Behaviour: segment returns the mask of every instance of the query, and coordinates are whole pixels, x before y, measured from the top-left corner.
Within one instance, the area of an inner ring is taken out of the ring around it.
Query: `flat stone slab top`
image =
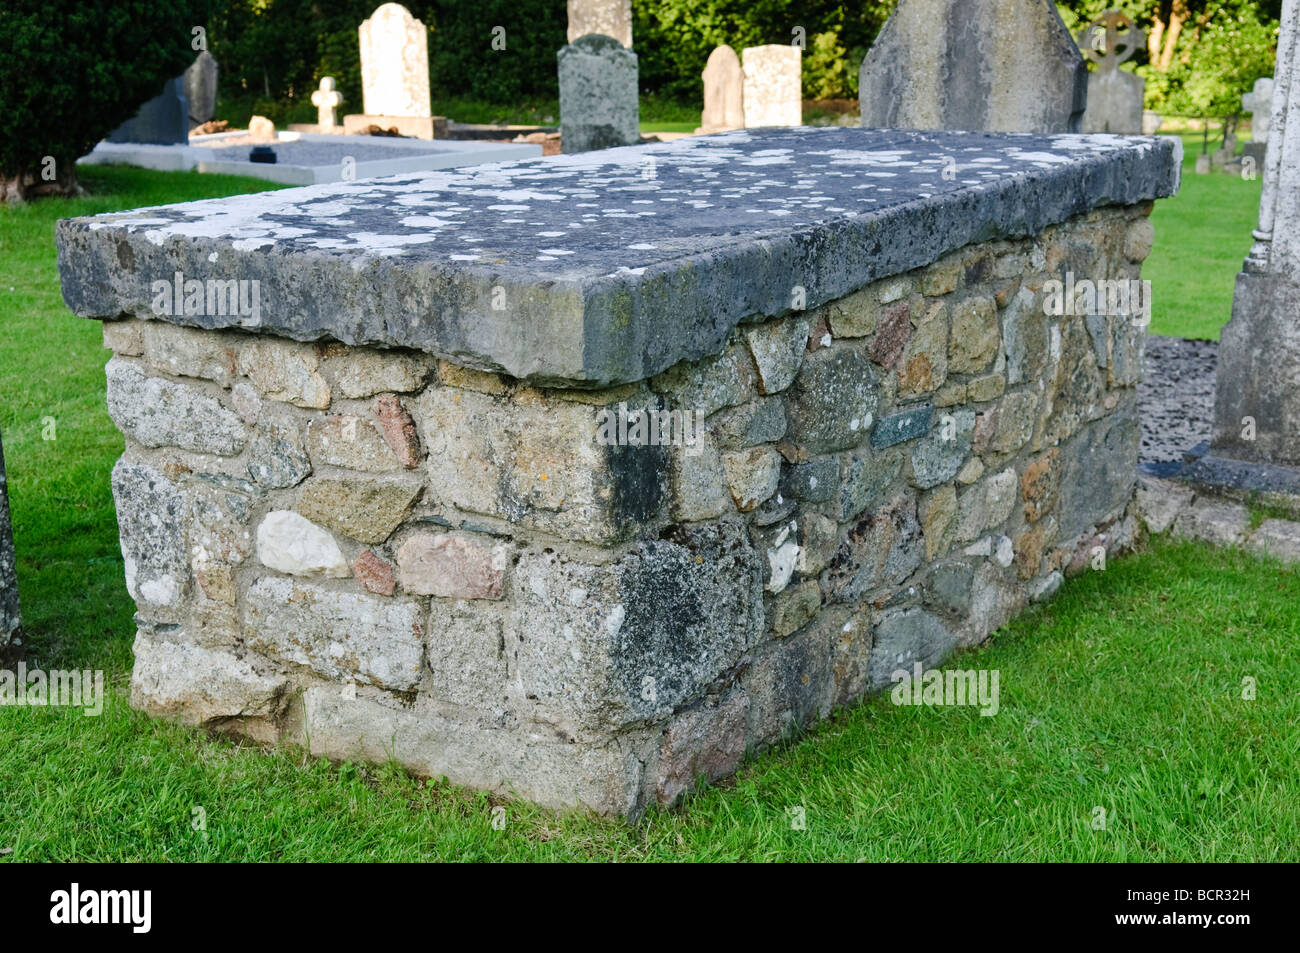
[[[261,291],[254,315],[188,313],[164,319],[194,327],[255,329],[299,340],[335,339],[350,344],[416,348],[467,365],[541,383],[598,387],[643,379],[680,361],[715,354],[735,324],[833,301],[879,278],[917,268],[971,242],[1026,236],[1102,205],[1129,205],[1177,192],[1182,147],[1178,138],[930,132],[837,128],[744,130],[662,144],[246,195],[63,221],[56,232],[64,298],[76,314],[92,318],[154,317],[154,282],[257,280]]]

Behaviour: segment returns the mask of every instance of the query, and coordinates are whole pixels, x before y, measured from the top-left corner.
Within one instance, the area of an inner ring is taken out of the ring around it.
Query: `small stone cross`
[[[1243,110],[1252,114],[1252,126],[1253,134],[1255,142],[1267,142],[1271,117],[1271,108],[1274,85],[1273,78],[1266,77],[1256,80],[1252,93],[1244,94],[1241,98]]]
[[[311,98],[312,103],[318,108],[318,124],[324,128],[334,128],[337,124],[336,108],[343,102],[343,96],[334,89],[335,82],[333,77],[327,76],[321,78],[319,89],[313,92]]]
[[[1102,73],[1118,70],[1120,64],[1134,56],[1138,48],[1145,41],[1145,31],[1137,27],[1133,20],[1119,10],[1108,10],[1102,14],[1079,35],[1078,44],[1083,55],[1098,64]]]

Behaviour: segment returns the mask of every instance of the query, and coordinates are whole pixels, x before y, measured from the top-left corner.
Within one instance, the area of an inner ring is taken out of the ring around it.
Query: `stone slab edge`
[[[150,280],[179,271],[194,278],[211,272],[210,255],[221,252],[224,275],[261,281],[264,301],[272,290],[278,306],[256,329],[302,341],[334,339],[348,344],[414,348],[471,367],[500,372],[534,383],[596,387],[639,381],[684,360],[696,360],[718,353],[730,329],[746,319],[789,313],[793,287],[804,287],[808,309],[836,300],[876,280],[924,266],[969,243],[1035,235],[1046,227],[1106,205],[1128,205],[1176,194],[1179,184],[1181,141],[1168,137],[1134,140],[1134,147],[1077,157],[1051,168],[1026,170],[986,184],[918,198],[855,218],[838,218],[801,230],[760,232],[644,268],[644,273],[549,279],[515,269],[508,274],[485,267],[416,259],[350,256],[303,250],[239,251],[229,238],[175,237],[156,245],[139,232],[86,219],[61,220],[55,228],[64,299],[76,315],[95,318],[152,317]],[[239,327],[239,317],[164,318],[168,321],[206,328]],[[490,307],[495,288],[504,288],[513,306],[505,311]]]

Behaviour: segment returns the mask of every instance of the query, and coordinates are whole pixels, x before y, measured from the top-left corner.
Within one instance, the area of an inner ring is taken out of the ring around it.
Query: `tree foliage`
[[[4,0],[0,5],[0,199],[19,198],[30,187],[50,191],[75,189],[74,160],[90,151],[99,140],[135,114],[141,104],[161,92],[165,80],[178,76],[194,59],[192,27],[203,23],[198,0]],[[53,183],[41,174],[52,169],[57,178]]]
[[[1147,32],[1145,48],[1131,61],[1133,70],[1146,80],[1146,107],[1166,114],[1199,117],[1224,117],[1240,112],[1240,96],[1251,89],[1256,79],[1273,74],[1281,0],[1068,0],[1057,5],[1074,35],[1107,9],[1120,9]]]

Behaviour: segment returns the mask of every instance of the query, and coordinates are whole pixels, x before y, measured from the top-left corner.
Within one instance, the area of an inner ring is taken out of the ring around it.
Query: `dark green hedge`
[[[202,4],[193,0],[1,0],[0,5],[0,178],[39,170],[45,156],[53,156],[59,168],[68,167],[108,133],[135,114],[140,104],[161,92],[165,80],[178,75],[194,60],[191,27],[202,22]]]
[[[858,64],[894,4],[894,0],[870,0],[849,5],[827,0],[634,0],[634,45],[639,58],[642,93],[697,104],[701,96],[700,72],[712,47],[725,42],[739,50],[755,43],[791,43],[797,26],[805,35],[805,92],[810,96],[855,96]],[[234,0],[217,4],[212,20],[213,51],[221,66],[221,93],[225,102],[261,102],[281,108],[303,107],[322,74],[334,76],[350,110],[362,108],[356,27],[376,8],[375,0]],[[557,100],[555,53],[565,42],[567,16],[564,0],[411,0],[406,7],[429,27],[431,88],[435,100],[466,98],[504,105]],[[493,28],[505,29],[506,50],[492,50]],[[309,110],[297,108],[295,114],[303,118]]]

